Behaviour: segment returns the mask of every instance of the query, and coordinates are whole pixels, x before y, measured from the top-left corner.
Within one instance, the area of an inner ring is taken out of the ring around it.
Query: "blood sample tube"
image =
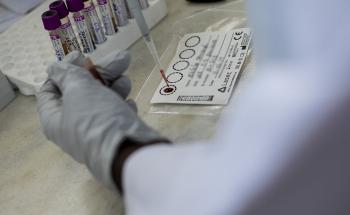
[[[73,17],[77,27],[79,36],[82,44],[83,52],[86,53],[90,53],[94,51],[95,47],[91,37],[87,23],[87,22],[83,13],[84,5],[83,0],[66,0],[67,6],[69,11],[73,13]]]
[[[67,47],[68,52],[77,51],[81,51],[80,46],[77,39],[73,29],[70,21],[68,17],[69,13],[69,12],[65,4],[62,0],[61,0],[51,3],[49,7],[51,9],[49,10],[54,10],[57,12],[61,22],[60,31],[60,33],[62,41]]]
[[[105,29],[106,35],[112,35],[117,32],[117,27],[114,19],[112,15],[110,6],[109,1],[110,0],[97,0],[97,1],[99,8],[100,13],[102,17],[102,21]]]
[[[139,0],[140,5],[142,9],[145,9],[149,7],[149,3],[148,0]]]
[[[117,21],[117,25],[119,26],[123,26],[127,25],[129,21],[128,20],[128,14],[126,4],[127,3],[123,0],[111,0],[112,6],[114,13],[115,16]]]
[[[99,17],[98,17],[96,9],[92,0],[84,0],[84,9],[83,11],[89,27],[90,33],[95,44],[100,44],[106,41],[107,39],[104,33]]]
[[[44,27],[49,33],[50,38],[57,58],[60,61],[64,58],[65,54],[63,46],[60,38],[59,29],[61,25],[60,19],[57,12],[53,10],[51,10],[44,12],[41,17]]]

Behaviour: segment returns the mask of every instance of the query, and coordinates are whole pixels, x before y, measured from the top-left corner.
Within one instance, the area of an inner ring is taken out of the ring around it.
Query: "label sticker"
[[[247,27],[233,31],[225,32],[209,32],[190,34],[181,39],[178,46],[177,52],[166,72],[166,76],[170,85],[168,87],[163,79],[153,97],[151,103],[197,104],[216,105],[224,105],[228,103],[240,72],[247,56],[251,40],[251,31]]]
[[[128,24],[128,18],[127,9],[125,3],[126,5],[126,2],[122,0],[113,0],[112,3],[112,7],[114,11],[115,15],[116,18],[119,26],[123,26],[127,24]]]
[[[53,34],[49,36],[51,37],[50,38],[55,51],[56,56],[59,61],[62,61],[65,56],[64,50],[61,42],[60,37],[58,34]]]
[[[106,34],[107,35],[112,35],[117,32],[116,31],[114,27],[115,27],[113,21],[112,15],[110,14],[108,2],[106,1],[100,1],[99,4],[99,8],[102,19],[103,24],[105,28]]]
[[[68,22],[62,25],[61,26],[61,32],[63,40],[67,43],[68,48],[70,52],[75,50],[80,51],[80,46],[76,37],[70,21],[68,21]]]
[[[84,13],[86,16],[89,28],[90,33],[93,38],[93,40],[96,44],[100,44],[106,41],[107,38],[106,37],[99,18],[96,10],[94,4],[90,4],[92,5],[84,9]]]
[[[74,19],[77,25],[78,33],[82,43],[84,53],[89,53],[93,52],[95,48],[90,35],[85,18],[84,16],[75,16]]]

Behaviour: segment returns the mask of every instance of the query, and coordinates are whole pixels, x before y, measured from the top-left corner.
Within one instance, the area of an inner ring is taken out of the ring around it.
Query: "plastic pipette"
[[[153,40],[150,34],[150,31],[142,12],[140,5],[138,0],[127,0],[128,5],[131,12],[136,21],[145,42],[155,62],[159,68],[161,75],[168,87],[169,87],[169,84],[164,72],[162,65]]]

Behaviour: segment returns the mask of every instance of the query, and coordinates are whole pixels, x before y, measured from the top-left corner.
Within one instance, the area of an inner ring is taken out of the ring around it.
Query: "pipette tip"
[[[165,82],[167,86],[168,87],[169,87],[169,83],[166,77],[163,69],[160,69],[160,71],[161,75]]]

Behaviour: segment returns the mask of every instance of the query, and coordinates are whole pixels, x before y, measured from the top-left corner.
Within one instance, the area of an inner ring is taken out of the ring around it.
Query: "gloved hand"
[[[89,65],[90,62],[78,51],[74,51],[65,57],[63,61],[69,63],[86,68],[87,67],[94,66],[94,69],[96,69],[103,81],[107,86],[113,90],[123,98],[127,98],[131,90],[131,81],[125,76],[123,74],[129,66],[130,61],[130,57],[128,53],[124,51],[122,52],[117,51],[113,52],[109,55],[102,59],[94,65]],[[136,111],[137,108],[135,103],[131,99],[126,102]]]
[[[49,78],[37,96],[38,100],[38,110],[43,130],[48,139],[54,142],[79,162],[85,163],[94,176],[110,188],[117,188],[112,176],[113,161],[120,147],[126,142],[136,144],[150,144],[169,141],[162,137],[140,120],[135,112],[124,100],[130,90],[130,85],[124,84],[128,82],[122,75],[129,63],[129,56],[125,51],[118,54],[114,53],[108,56],[97,65],[102,76],[114,90],[102,85],[99,81],[95,80],[89,72],[81,66],[84,64],[84,57],[78,53],[74,53],[66,56],[66,60],[60,63],[54,63],[47,70]]]

